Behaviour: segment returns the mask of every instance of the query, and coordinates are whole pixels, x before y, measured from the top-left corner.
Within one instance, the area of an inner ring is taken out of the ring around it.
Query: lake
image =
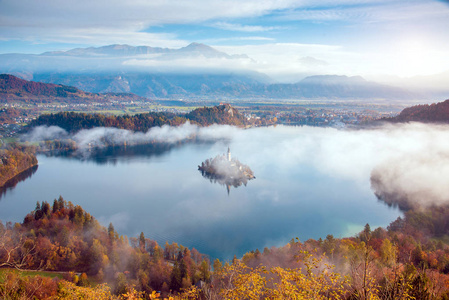
[[[370,131],[351,131],[326,128],[277,126],[244,130],[227,127],[216,127],[228,133],[206,140],[189,140],[169,145],[146,145],[127,147],[104,148],[94,153],[89,151],[74,157],[65,155],[53,156],[38,155],[39,165],[38,170],[16,186],[5,191],[0,200],[0,221],[21,222],[26,214],[34,209],[37,201],[46,201],[50,203],[61,194],[65,200],[80,205],[107,227],[111,221],[119,234],[137,237],[141,232],[162,244],[175,242],[209,255],[213,258],[231,259],[235,253],[239,257],[249,251],[266,247],[283,246],[296,236],[301,240],[324,238],[329,234],[339,237],[355,235],[368,222],[372,228],[387,225],[402,214],[398,209],[389,207],[377,199],[371,188],[370,171],[388,155],[378,149]],[[256,178],[237,188],[232,187],[228,195],[226,187],[204,178],[198,170],[198,165],[206,159],[226,152],[229,145],[233,157],[252,168]]]

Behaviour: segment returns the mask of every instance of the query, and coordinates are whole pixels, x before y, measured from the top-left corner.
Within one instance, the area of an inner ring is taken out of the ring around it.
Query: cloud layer
[[[330,176],[353,181],[355,185],[365,186],[370,184],[374,192],[388,204],[400,204],[402,208],[449,204],[449,125],[429,125],[416,123],[395,125],[387,124],[375,129],[351,130],[339,130],[331,128],[297,127],[256,128],[248,130],[244,130],[229,126],[216,125],[207,127],[199,127],[187,123],[178,127],[165,126],[154,128],[145,133],[134,132],[111,128],[98,128],[81,131],[71,136],[58,127],[38,127],[25,137],[32,142],[55,137],[72,139],[77,143],[81,152],[91,146],[100,147],[113,144],[138,144],[159,142],[164,143],[176,143],[194,138],[205,141],[234,140],[241,145],[249,148],[242,152],[250,153],[254,152],[254,156],[244,159],[249,166],[270,167],[275,166],[277,172],[281,173],[307,164],[320,172]],[[260,147],[261,141],[267,141],[264,147]],[[217,149],[223,149],[221,142]],[[265,160],[261,165],[261,160]]]
[[[36,142],[54,139],[65,140],[72,140],[76,142],[77,148],[81,151],[93,147],[104,147],[112,145],[134,145],[150,143],[166,143],[170,144],[184,141],[195,138],[206,141],[220,139],[230,139],[238,130],[237,128],[225,125],[214,125],[203,128],[191,124],[187,121],[185,124],[175,127],[165,125],[161,127],[155,127],[149,130],[145,133],[141,132],[135,132],[123,129],[99,127],[91,129],[81,130],[74,134],[70,134],[62,128],[55,126],[40,126],[33,128],[29,133],[22,135],[22,140]]]
[[[104,0],[92,1],[83,0],[72,2],[60,0],[37,1],[29,0],[1,0],[0,5],[0,46],[4,49],[22,48],[23,52],[30,52],[32,48],[39,49],[48,44],[47,50],[66,50],[71,48],[119,44],[142,45],[178,48],[195,41],[230,48],[228,52],[239,54],[244,53],[256,60],[256,64],[242,63],[234,67],[264,72],[281,81],[293,81],[312,73],[356,75],[389,74],[404,76],[435,74],[449,69],[449,63],[446,50],[449,46],[449,40],[443,28],[448,28],[449,8],[446,1],[389,1],[363,0],[319,1],[270,0],[266,1],[247,0],[243,1],[200,0],[184,1],[177,0],[133,1]],[[306,55],[329,63],[325,66],[305,66],[296,62]],[[191,62],[179,61],[172,65],[191,67]],[[318,51],[306,51],[304,44]],[[418,44],[412,47],[409,40]],[[211,62],[197,61],[198,64]]]
[[[272,141],[257,154],[258,159],[265,157],[273,162],[269,166],[275,166],[280,173],[289,173],[294,169],[309,165],[320,172],[332,177],[353,181],[354,187],[370,185],[374,193],[388,204],[399,205],[403,208],[437,205],[449,205],[449,136],[449,125],[431,125],[415,123],[394,125],[387,124],[375,129],[351,130],[338,130],[331,128],[304,127],[299,129],[290,127],[278,128],[272,128],[271,134],[267,128],[262,136],[258,136],[259,132],[244,131],[240,133],[239,138],[245,140],[251,148],[251,140],[268,140]],[[250,166],[257,165],[257,161],[246,161]],[[286,135],[293,137],[288,139],[276,137]]]

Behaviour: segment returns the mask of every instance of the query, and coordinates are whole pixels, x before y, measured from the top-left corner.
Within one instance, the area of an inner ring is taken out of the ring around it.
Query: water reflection
[[[302,240],[324,238],[329,234],[339,237],[352,235],[361,230],[367,222],[373,227],[386,225],[398,217],[401,213],[377,202],[369,183],[370,171],[378,164],[376,151],[356,148],[376,139],[367,137],[365,132],[339,132],[333,129],[309,128],[278,128],[257,128],[246,130],[234,131],[232,141],[203,142],[197,141],[171,145],[155,144],[97,149],[86,154],[74,153],[56,154],[50,158],[39,154],[39,171],[12,192],[5,194],[0,203],[0,220],[18,222],[36,205],[36,201],[51,201],[61,195],[67,200],[82,207],[106,226],[112,223],[118,232],[129,237],[138,237],[141,232],[161,245],[174,242],[207,254],[212,258],[231,259],[236,254],[239,258],[248,251],[286,245],[294,236]],[[201,176],[197,167],[205,159],[226,151],[228,146],[245,163],[252,167],[257,178],[243,187],[247,182],[231,182],[212,176]],[[223,186],[233,190],[228,196]],[[378,148],[377,141],[373,148]]]
[[[246,186],[248,181],[248,179],[244,177],[239,178],[235,178],[225,177],[199,170],[204,178],[205,178],[209,179],[211,183],[214,183],[226,186],[227,191],[228,195],[229,195],[231,187],[237,188],[243,185]]]
[[[247,165],[243,164],[238,160],[234,158],[231,158],[231,152],[229,146],[227,153],[228,154],[218,155],[214,158],[208,159],[198,166],[198,170],[202,173],[202,176],[210,180],[211,183],[218,183],[227,187],[228,196],[232,185],[235,189],[236,188],[242,185],[246,186],[248,180],[255,179],[253,172]]]
[[[130,159],[156,157],[164,155],[175,148],[181,147],[183,143],[172,144],[164,143],[152,143],[154,144],[137,145],[129,146],[123,145],[98,148],[85,149],[81,151],[77,150],[51,151],[43,153],[46,157],[57,157],[93,162],[100,165],[109,164],[115,165],[119,162],[129,161]]]
[[[29,178],[37,171],[38,167],[38,165],[36,165],[22,172],[6,182],[4,186],[0,187],[0,199],[10,191],[11,191],[15,188],[18,183],[25,180]]]

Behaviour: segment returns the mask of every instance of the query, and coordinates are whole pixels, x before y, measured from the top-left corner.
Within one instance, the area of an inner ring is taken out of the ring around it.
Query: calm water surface
[[[399,210],[390,208],[378,201],[370,187],[369,170],[366,165],[359,166],[340,145],[327,142],[330,138],[341,133],[333,129],[299,127],[295,128],[278,127],[239,130],[232,139],[212,142],[191,142],[169,147],[142,146],[127,148],[104,149],[98,153],[76,157],[38,155],[39,168],[32,176],[21,182],[14,188],[6,191],[0,199],[0,221],[21,222],[26,214],[34,209],[37,200],[51,202],[61,194],[67,201],[80,205],[95,217],[106,227],[111,221],[119,233],[129,236],[137,236],[142,232],[149,238],[157,240],[161,244],[174,241],[185,246],[193,247],[213,258],[230,259],[235,254],[240,257],[247,251],[286,244],[291,239],[297,237],[302,241],[312,238],[325,238],[328,233],[340,237],[356,234],[367,222],[373,227],[385,226],[400,215]],[[213,183],[201,176],[196,166],[206,159],[225,152],[231,146],[232,155],[251,167],[256,177],[245,186],[232,188],[228,196],[225,186]]]

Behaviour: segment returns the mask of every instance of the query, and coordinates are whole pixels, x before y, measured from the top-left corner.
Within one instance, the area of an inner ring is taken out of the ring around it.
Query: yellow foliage
[[[149,299],[154,300],[191,300],[200,299],[200,290],[198,290],[195,286],[191,286],[189,289],[185,289],[181,294],[169,297],[170,298],[161,298],[161,294],[154,291],[149,295]],[[137,298],[125,298],[128,299],[139,299]]]
[[[216,274],[222,285],[220,292],[223,299],[293,299],[343,299],[345,295],[344,285],[349,281],[345,278],[342,278],[341,275],[332,271],[333,267],[326,264],[322,263],[322,258],[316,258],[304,251],[303,263],[306,269],[289,269],[278,267],[274,267],[268,271],[261,267],[254,269],[247,266],[240,261],[236,261],[233,265],[226,267],[221,271]]]
[[[83,287],[77,286],[73,283],[66,281],[61,281],[59,284],[57,299],[65,299],[70,300],[74,299],[97,300],[116,299],[116,297],[112,295],[109,287],[105,284],[101,284],[94,287]]]
[[[128,300],[144,300],[145,298],[145,293],[143,292],[136,291],[133,287],[130,291],[124,294],[120,295],[119,299]],[[156,298],[151,298],[151,296],[150,295],[150,299],[158,299]]]

